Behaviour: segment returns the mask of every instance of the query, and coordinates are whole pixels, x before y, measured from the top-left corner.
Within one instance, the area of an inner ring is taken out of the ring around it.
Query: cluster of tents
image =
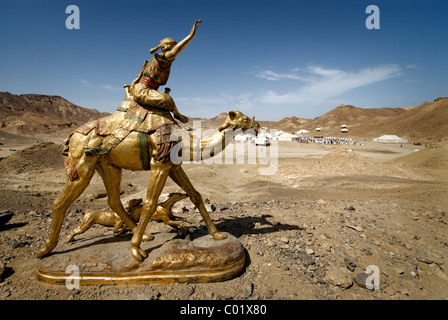
[[[253,134],[248,133],[244,134],[239,134],[235,136],[235,141],[252,141],[257,144],[268,145],[270,140],[285,141],[293,141],[297,140],[302,136],[310,131],[305,130],[301,130],[297,131],[293,134],[282,131],[277,131],[272,134],[268,133],[265,130],[257,136]],[[396,135],[383,135],[380,137],[374,138],[372,142],[385,143],[407,143],[408,140],[401,138]]]

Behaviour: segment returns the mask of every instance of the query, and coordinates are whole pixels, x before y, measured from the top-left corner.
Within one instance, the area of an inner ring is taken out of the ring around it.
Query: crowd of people
[[[312,143],[333,144],[339,144],[354,145],[359,143],[359,141],[354,141],[350,138],[338,137],[300,137],[299,139],[298,137],[298,142],[303,143]]]

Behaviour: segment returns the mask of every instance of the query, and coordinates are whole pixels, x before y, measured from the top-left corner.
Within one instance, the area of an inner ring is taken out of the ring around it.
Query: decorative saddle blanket
[[[154,133],[155,138],[160,150],[160,153],[156,160],[163,160],[167,161],[167,153],[176,144],[169,140],[172,132],[181,128],[173,118],[170,112],[166,110],[149,106],[144,106],[139,104],[131,98],[126,98],[115,112],[111,115],[95,120],[89,122],[74,130],[84,135],[89,134],[93,129],[97,135],[104,137],[103,146],[94,148],[96,150],[86,150],[86,153],[92,151],[102,154],[106,153],[111,149],[115,147],[129,135],[133,131],[144,133]]]

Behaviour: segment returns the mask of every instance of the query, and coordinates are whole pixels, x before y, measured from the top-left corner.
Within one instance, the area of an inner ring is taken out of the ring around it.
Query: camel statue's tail
[[[65,139],[63,143],[64,147],[63,148],[62,153],[64,156],[64,164],[66,172],[66,174],[69,180],[72,181],[76,180],[78,177],[78,173],[76,168],[76,164],[74,162],[72,158],[69,154],[69,143],[71,135],[66,139]]]

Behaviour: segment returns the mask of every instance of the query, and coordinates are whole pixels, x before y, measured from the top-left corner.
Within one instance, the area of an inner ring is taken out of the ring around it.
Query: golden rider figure
[[[138,77],[133,81],[131,86],[130,91],[135,101],[143,105],[158,107],[171,111],[176,119],[184,123],[188,121],[187,117],[180,114],[172,98],[168,93],[164,93],[157,91],[159,87],[166,84],[169,77],[171,65],[180,53],[195,36],[199,23],[202,23],[202,20],[196,20],[189,35],[178,43],[174,40],[170,38],[163,39],[158,46],[150,50],[150,53],[155,55],[150,60],[145,62]],[[161,54],[156,52],[161,49]]]

